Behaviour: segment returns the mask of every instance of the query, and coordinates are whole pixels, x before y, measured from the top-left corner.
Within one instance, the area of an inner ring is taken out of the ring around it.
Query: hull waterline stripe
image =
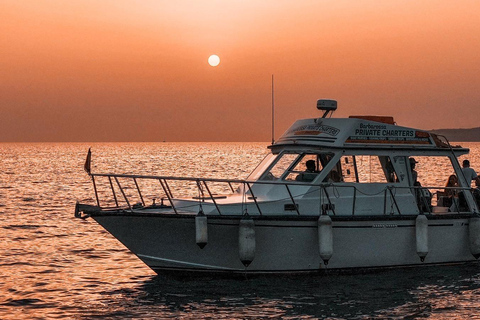
[[[165,262],[194,267],[197,268],[212,269],[230,271],[243,271],[240,269],[235,269],[223,267],[209,265],[193,263],[182,261],[170,259],[160,258],[152,256],[140,254],[137,254],[138,257],[145,258],[153,260]]]

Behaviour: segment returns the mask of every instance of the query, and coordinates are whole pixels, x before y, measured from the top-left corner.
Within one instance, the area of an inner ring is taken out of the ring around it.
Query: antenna
[[[272,95],[272,143],[273,145],[275,141],[274,138],[274,132],[275,134],[274,127],[275,123],[274,112],[274,76],[272,73],[272,89],[271,87]]]

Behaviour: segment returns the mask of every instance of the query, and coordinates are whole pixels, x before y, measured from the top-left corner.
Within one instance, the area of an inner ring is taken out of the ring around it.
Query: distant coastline
[[[428,130],[432,133],[441,135],[446,136],[449,141],[454,142],[480,142],[480,126],[475,128],[467,129],[438,129]]]

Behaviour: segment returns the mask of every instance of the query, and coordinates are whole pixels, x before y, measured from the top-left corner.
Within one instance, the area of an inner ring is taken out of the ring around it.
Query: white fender
[[[321,215],[318,220],[318,230],[319,250],[320,256],[327,266],[329,261],[333,254],[333,240],[332,221],[329,215]]]
[[[480,217],[474,217],[469,219],[469,234],[470,250],[473,256],[477,259],[480,257]]]
[[[253,219],[248,217],[240,219],[239,228],[239,238],[238,236],[239,244],[239,256],[241,261],[247,268],[254,259],[256,243],[255,236],[255,225]]]
[[[208,241],[208,226],[207,217],[201,210],[195,218],[196,240],[196,244],[202,249],[207,245]]]
[[[426,216],[422,214],[421,214],[417,216],[416,221],[416,249],[417,253],[421,260],[423,262],[429,251],[428,244],[428,220]]]

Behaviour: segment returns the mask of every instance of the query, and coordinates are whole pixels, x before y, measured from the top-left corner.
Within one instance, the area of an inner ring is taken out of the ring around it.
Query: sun
[[[208,64],[209,62],[210,66],[215,67],[219,65],[220,61],[220,60],[219,56],[215,55],[211,55],[208,59]]]

